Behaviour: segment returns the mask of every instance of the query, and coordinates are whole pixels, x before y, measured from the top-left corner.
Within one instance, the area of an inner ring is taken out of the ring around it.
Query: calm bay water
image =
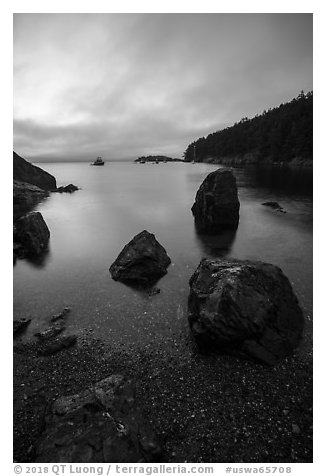
[[[155,341],[155,345],[162,345],[171,334],[184,333],[186,326],[187,298],[189,290],[188,281],[203,256],[211,256],[263,260],[280,266],[291,281],[309,324],[312,312],[312,171],[269,167],[235,169],[241,203],[239,230],[212,237],[199,236],[195,230],[191,208],[197,190],[206,175],[219,166],[204,164],[138,164],[113,162],[101,167],[91,167],[85,163],[62,163],[41,164],[42,168],[56,176],[58,186],[73,183],[82,188],[73,194],[53,194],[37,207],[44,217],[51,232],[49,252],[39,261],[18,260],[14,268],[14,318],[31,317],[32,322],[24,338],[29,339],[36,331],[48,326],[48,318],[66,306],[73,308],[68,320],[70,330],[92,329],[95,335],[116,345],[137,344],[141,345]],[[165,247],[172,261],[168,274],[157,283],[162,292],[151,298],[111,279],[109,268],[125,244],[135,235],[145,229],[154,233],[159,242]],[[282,214],[261,205],[265,201],[279,201],[288,213]]]

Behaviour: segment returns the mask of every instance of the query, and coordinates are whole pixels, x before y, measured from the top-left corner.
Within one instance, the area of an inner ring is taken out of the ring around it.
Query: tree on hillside
[[[258,159],[268,159],[274,162],[287,162],[295,158],[306,159],[312,159],[313,153],[313,92],[305,94],[302,90],[299,95],[291,101],[257,115],[249,120],[246,116],[231,127],[212,133],[193,142],[188,146],[184,154],[184,161],[192,161],[194,157],[194,145],[196,149],[196,161],[200,162],[212,157],[216,159],[228,157],[232,158],[251,153]]]

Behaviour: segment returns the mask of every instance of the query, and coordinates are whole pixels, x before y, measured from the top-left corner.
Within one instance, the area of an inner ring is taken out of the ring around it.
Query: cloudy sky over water
[[[149,154],[164,154],[175,157],[181,157],[187,145],[197,138],[231,125],[245,116],[249,117],[287,101],[304,91],[312,90],[312,14],[77,14],[14,14],[14,150],[25,158],[35,161],[58,160],[91,160],[100,155],[107,159],[130,159]]]

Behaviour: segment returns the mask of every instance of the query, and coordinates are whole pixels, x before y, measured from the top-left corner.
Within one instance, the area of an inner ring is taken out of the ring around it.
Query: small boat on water
[[[103,161],[102,157],[97,157],[95,161],[92,163],[90,164],[96,166],[100,166],[104,165],[105,162]]]

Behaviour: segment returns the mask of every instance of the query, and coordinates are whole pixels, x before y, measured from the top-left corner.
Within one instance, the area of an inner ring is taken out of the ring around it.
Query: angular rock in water
[[[266,206],[271,208],[277,211],[284,213],[286,213],[286,212],[281,205],[277,202],[271,201],[266,202],[262,203],[263,206]]]
[[[191,210],[195,218],[196,227],[199,232],[208,233],[208,234],[215,233],[226,227],[233,228],[237,228],[239,220],[239,211],[240,205],[238,197],[236,180],[231,170],[227,168],[221,168],[207,175],[197,192],[195,200]]]
[[[70,347],[77,342],[77,335],[71,335],[65,336],[59,335],[65,330],[65,326],[63,321],[64,317],[70,310],[70,308],[65,308],[59,316],[58,322],[47,329],[43,331],[34,334],[39,339],[38,346],[38,355],[51,355],[56,353],[62,350]]]
[[[304,323],[303,315],[289,281],[279,268],[273,265],[260,262],[233,260],[203,259],[190,280],[190,293],[188,301],[188,317],[191,330],[200,348],[204,350],[235,354],[241,357],[247,357],[272,366],[280,359],[290,354],[300,341]]]
[[[13,321],[13,335],[15,336],[23,332],[31,322],[31,319],[24,319],[24,318],[22,319]]]
[[[130,381],[125,381],[121,375],[112,375],[78,394],[61,397],[56,400],[46,415],[45,422],[45,430],[36,448],[36,462],[91,463],[99,462],[104,463],[116,462],[127,463],[148,463],[160,461],[161,455],[161,448],[149,423],[144,418],[141,411],[135,404],[134,388]]]
[[[79,188],[73,184],[70,184],[66,186],[61,186],[56,189],[55,191],[61,193],[65,192],[68,193],[73,193],[75,191],[79,190]]]
[[[40,212],[30,212],[17,220],[15,225],[14,238],[15,241],[21,244],[26,252],[31,254],[38,255],[47,249],[48,243],[50,236],[50,232]]]
[[[64,307],[64,308],[60,313],[56,314],[51,317],[51,322],[55,322],[59,320],[64,319],[67,314],[71,312],[71,308],[67,307]]]
[[[160,278],[167,273],[167,268],[171,261],[164,248],[156,239],[154,235],[145,230],[133,238],[123,249],[115,261],[109,269],[113,279],[122,282],[132,284],[149,285],[153,284]]]
[[[60,322],[43,331],[35,333],[34,335],[40,339],[42,341],[46,341],[52,339],[65,330],[65,325],[61,322]]]

